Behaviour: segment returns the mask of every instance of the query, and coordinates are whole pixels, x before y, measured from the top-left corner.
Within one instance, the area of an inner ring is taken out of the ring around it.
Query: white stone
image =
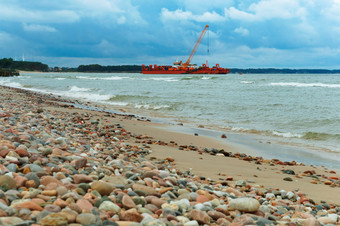
[[[273,193],[267,193],[266,195],[266,199],[267,198],[271,199],[276,197],[275,196]]]
[[[198,222],[195,220],[191,221],[190,221],[184,224],[184,226],[199,226]]]
[[[173,204],[178,206],[185,210],[187,210],[190,206],[190,201],[187,199],[180,199],[182,200],[175,201],[171,201],[170,204]]]
[[[338,218],[338,215],[336,214],[328,214],[328,217],[333,220],[335,221],[333,222],[337,222]]]
[[[177,220],[181,223],[184,224],[190,221],[189,219],[183,216],[177,216]]]
[[[120,207],[117,205],[109,201],[104,201],[99,207],[100,210],[109,211],[121,212],[120,211]]]
[[[260,205],[260,204],[258,201],[258,200],[251,198],[239,198],[235,199],[232,199],[228,205],[234,209],[241,211],[248,212],[253,212],[259,209]]]
[[[288,199],[292,199],[295,195],[293,192],[289,191],[286,195],[287,195]]]

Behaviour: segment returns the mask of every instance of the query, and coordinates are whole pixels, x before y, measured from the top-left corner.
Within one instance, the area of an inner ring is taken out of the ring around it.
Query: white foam
[[[17,88],[23,88],[23,87],[20,83],[16,82],[9,81],[7,80],[0,80],[0,84],[6,86]]]
[[[121,80],[130,78],[128,77],[123,77],[113,76],[115,77],[110,77],[98,78],[98,80]]]
[[[317,83],[303,83],[287,82],[282,82],[278,83],[270,83],[270,85],[275,86],[286,86],[303,87],[318,87],[335,88],[340,88],[340,84],[333,84]]]
[[[144,78],[141,80],[149,80],[160,81],[171,82],[175,82],[179,81],[178,79],[171,77],[163,77],[159,78],[153,77],[155,78]]]
[[[287,138],[301,138],[303,135],[295,133],[285,132],[272,131],[272,134],[276,136]]]
[[[254,84],[256,82],[252,81],[242,81],[239,83],[244,84]]]
[[[67,78],[54,78],[57,80],[65,80]]]
[[[71,86],[70,91],[73,92],[86,92],[92,90],[89,88],[83,88],[75,86]]]
[[[111,76],[113,77],[94,77],[80,76],[76,76],[77,79],[93,80],[116,80],[129,79],[129,77]]]

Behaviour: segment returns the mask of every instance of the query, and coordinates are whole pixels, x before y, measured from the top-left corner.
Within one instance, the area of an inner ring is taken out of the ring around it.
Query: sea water
[[[275,143],[295,150],[300,150],[301,162],[311,154],[315,157],[313,163],[318,163],[316,156],[326,157],[326,161],[321,161],[323,166],[330,162],[332,167],[340,168],[340,75],[336,74],[251,74],[203,75],[145,75],[136,73],[22,73],[17,77],[0,78],[0,85],[3,85],[80,99],[86,101],[98,102],[110,107],[120,107],[129,109],[130,113],[137,113],[141,115],[162,118],[175,122],[180,122],[194,126],[202,125],[206,128],[231,134],[246,134],[258,143],[270,144]],[[285,159],[292,160],[297,156],[292,155]],[[272,150],[274,156],[277,151]]]

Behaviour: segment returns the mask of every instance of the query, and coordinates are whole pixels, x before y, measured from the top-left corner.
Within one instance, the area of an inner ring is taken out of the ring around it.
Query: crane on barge
[[[192,59],[196,52],[201,42],[201,41],[205,35],[206,32],[209,27],[209,25],[206,25],[203,30],[199,37],[199,38],[196,43],[190,55],[185,63],[181,62],[183,61],[178,62],[174,62],[174,65],[177,65],[185,67],[189,67]]]
[[[190,55],[185,63],[181,61],[173,63],[173,66],[167,66],[149,65],[147,68],[143,63],[142,68],[142,73],[145,74],[225,74],[229,73],[229,69],[225,68],[221,68],[218,63],[213,68],[209,68],[208,63],[204,64],[201,65],[203,66],[198,67],[195,65],[190,64],[192,59],[196,52],[206,32],[210,25],[206,25],[203,30],[198,39]]]

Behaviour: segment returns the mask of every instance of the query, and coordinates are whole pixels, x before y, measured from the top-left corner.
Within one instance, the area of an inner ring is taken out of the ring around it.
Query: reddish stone
[[[17,175],[14,179],[16,183],[16,186],[19,188],[23,186],[24,186],[24,185],[28,179],[26,177],[18,175],[18,177]]]
[[[44,209],[41,206],[36,203],[32,201],[28,201],[26,202],[20,203],[17,205],[16,206],[16,207],[21,208],[25,208],[30,210],[34,210],[41,211]]]
[[[220,212],[216,211],[208,211],[208,215],[216,221],[217,220],[220,218],[225,218],[226,216],[226,215]]]
[[[78,199],[76,203],[80,208],[81,209],[86,211],[84,212],[90,212],[93,207],[93,205],[86,199],[80,199],[79,200]]]
[[[60,198],[57,198],[53,203],[53,205],[60,206],[58,207],[64,208],[69,205],[68,204],[68,203]]]
[[[8,216],[6,212],[1,209],[0,210],[0,217],[7,217]]]
[[[209,215],[205,212],[200,210],[195,209],[193,210],[189,213],[189,218],[193,220],[195,220],[200,224],[210,224],[210,219]]]
[[[40,181],[40,184],[46,186],[51,183],[55,183],[59,185],[63,185],[63,183],[54,177],[52,176],[43,176]]]
[[[80,159],[76,161],[75,162],[75,167],[77,170],[81,168],[86,166],[87,162],[87,159],[85,158],[81,158],[83,159]]]
[[[240,225],[253,225],[255,223],[252,217],[246,214],[242,215],[241,215],[235,218],[232,222],[233,224]]]
[[[221,138],[226,139],[227,137],[224,133],[223,135],[222,133]]]
[[[209,198],[204,195],[199,195],[196,199],[197,202],[202,203],[210,201]]]
[[[143,216],[139,213],[137,211],[137,210],[133,208],[134,209],[128,209],[130,210],[120,212],[120,219],[124,221],[126,221],[141,222],[143,218]]]
[[[87,175],[83,174],[75,174],[77,175],[73,175],[73,179],[75,184],[84,183],[89,183],[93,181],[93,178]]]
[[[133,201],[130,196],[126,195],[124,195],[122,199],[122,201],[123,207],[127,209],[136,208],[136,205]]]
[[[0,152],[0,156],[4,158],[5,158],[9,152],[9,150],[7,149],[2,150]]]
[[[47,185],[46,185],[44,190],[56,190],[60,185],[61,187],[61,185],[54,182],[51,183]]]
[[[157,197],[156,197],[151,200],[151,204],[152,204],[158,207],[158,208],[162,208],[160,207],[165,203],[167,202]]]
[[[30,154],[26,149],[22,148],[18,148],[14,151],[21,157],[28,157]]]
[[[27,174],[31,172],[31,171],[30,167],[27,167],[23,169],[23,174]]]
[[[216,221],[217,225],[222,226],[226,226],[230,225],[230,221],[227,221],[229,220],[222,218],[220,218]]]
[[[25,187],[30,188],[35,188],[36,186],[36,184],[34,180],[29,180],[25,182]]]

